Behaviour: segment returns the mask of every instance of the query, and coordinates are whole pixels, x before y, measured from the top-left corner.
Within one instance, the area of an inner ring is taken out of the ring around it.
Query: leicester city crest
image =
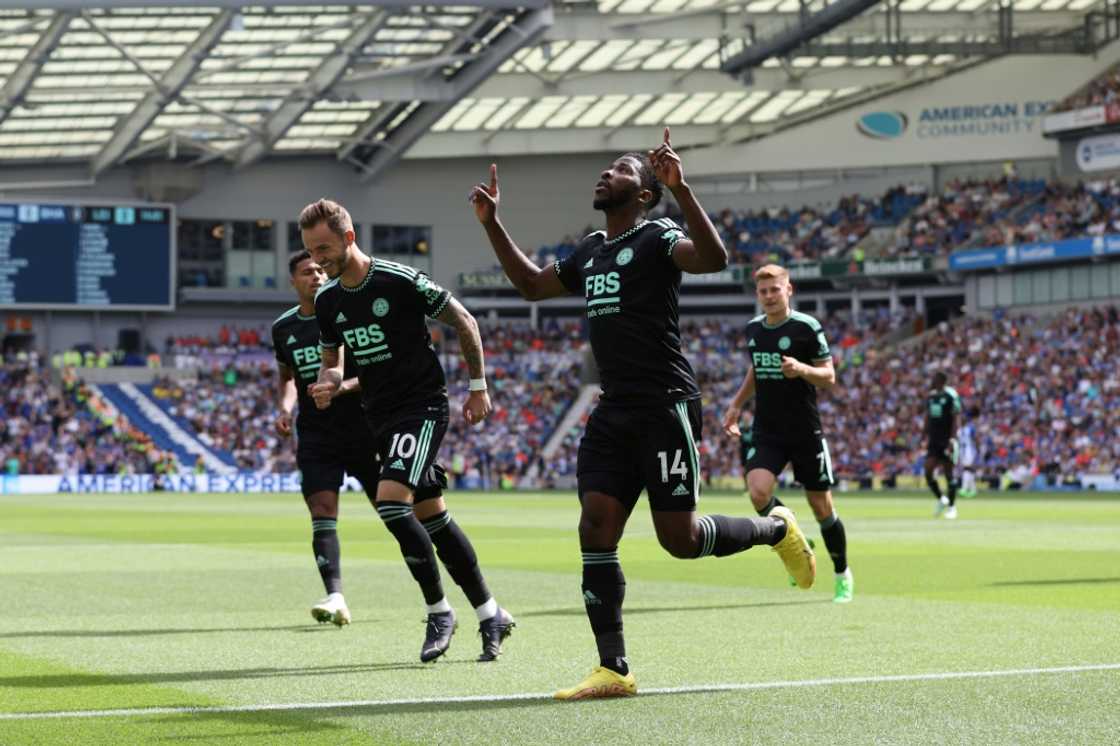
[[[791,341],[789,337],[784,336],[779,339],[778,344],[779,349],[784,351],[789,349],[791,345]]]
[[[389,302],[383,298],[377,298],[372,305],[372,311],[375,316],[380,317],[386,316],[389,311]]]
[[[634,254],[632,248],[626,247],[619,252],[616,258],[616,263],[621,266],[628,264],[632,259]]]

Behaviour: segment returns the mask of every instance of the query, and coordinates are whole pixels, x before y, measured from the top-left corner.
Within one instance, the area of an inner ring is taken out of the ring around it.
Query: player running
[[[579,684],[555,693],[558,700],[628,696],[637,692],[634,674],[629,669],[623,635],[622,610],[626,584],[616,551],[626,523],[643,487],[647,492],[659,542],[674,558],[733,555],[758,544],[772,545],[804,588],[813,585],[815,560],[791,512],[782,509],[768,519],[695,514],[701,478],[696,442],[701,438],[700,393],[691,367],[680,348],[678,301],[682,272],[705,273],[724,269],[728,255],[718,235],[687,183],[666,127],[662,144],[647,153],[628,153],[617,158],[601,174],[594,191],[593,208],[603,211],[607,227],[584,238],[570,257],[540,269],[517,247],[497,217],[500,199],[496,165],[490,167],[489,182],[474,186],[469,199],[505,272],[522,296],[530,301],[570,294],[585,296],[591,347],[601,375],[602,398],[590,417],[578,450],[577,473],[581,511],[579,535],[583,561],[582,594],[601,664]],[[695,237],[689,240],[672,220],[646,220],[646,214],[660,202],[664,184],[675,196]]]
[[[847,561],[845,528],[834,508],[831,487],[833,480],[831,459],[822,430],[817,404],[816,388],[833,388],[836,379],[827,338],[817,319],[791,309],[790,301],[793,291],[787,270],[777,265],[766,265],[755,271],[756,294],[764,313],[749,321],[746,334],[751,367],[721,420],[726,435],[741,437],[739,425],[742,410],[748,400],[755,397],[751,446],[748,450],[745,466],[748,489],[753,505],[761,515],[769,515],[784,504],[774,495],[777,480],[787,464],[792,463],[795,479],[802,484],[834,566],[834,603],[848,603],[853,599],[854,579]]]
[[[927,451],[924,468],[926,482],[937,500],[934,515],[939,516],[943,514],[946,519],[957,519],[956,501],[957,487],[955,467],[960,453],[956,437],[957,416],[961,411],[961,401],[956,391],[947,384],[947,375],[942,371],[936,371],[932,378],[932,388],[926,400],[927,421],[926,425]],[[938,466],[943,470],[947,483],[947,496],[941,490],[935,473]]]
[[[447,651],[458,620],[444,593],[435,552],[475,609],[483,642],[481,661],[495,660],[515,624],[513,617],[495,602],[481,573],[473,545],[448,514],[443,499],[419,502],[415,493],[435,459],[450,418],[445,378],[424,319],[432,317],[457,328],[461,351],[470,373],[470,393],[461,411],[470,425],[482,422],[492,411],[486,385],[482,345],[476,320],[448,292],[411,267],[369,257],[357,247],[351,215],[336,202],[322,199],[305,207],[299,219],[304,246],[331,279],[319,288],[314,303],[321,334],[321,368],[310,392],[317,406],[325,409],[343,384],[342,346],[357,368],[363,407],[381,465],[374,506],[397,542],[406,563],[424,596],[428,617],[420,661],[433,661]]]
[[[316,381],[320,365],[319,344],[320,331],[314,315],[314,295],[328,277],[305,251],[300,251],[289,258],[290,280],[300,303],[282,314],[272,324],[272,341],[278,365],[278,396],[280,413],[275,423],[276,432],[284,438],[293,434],[293,412],[298,402],[298,415],[294,423],[297,436],[297,464],[301,473],[301,489],[312,519],[312,550],[327,596],[311,607],[311,616],[321,623],[331,622],[341,627],[350,623],[352,616],[342,592],[340,546],[337,531],[339,493],[346,473],[358,480],[373,502],[379,470],[369,431],[361,411],[358,380],[351,360],[347,358],[345,379],[326,410],[317,409],[307,388]],[[434,466],[417,493],[417,501],[441,498],[445,478],[438,466]]]

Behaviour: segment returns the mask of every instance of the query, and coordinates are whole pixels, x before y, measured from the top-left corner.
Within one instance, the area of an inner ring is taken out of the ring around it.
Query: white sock
[[[496,615],[499,608],[494,598],[492,597],[481,605],[475,608],[479,621],[484,621],[493,617]]]
[[[836,573],[836,578],[851,578],[852,574],[849,566],[844,572],[840,573]]]
[[[452,611],[452,608],[445,597],[435,604],[427,604],[427,614],[440,613],[446,613]]]

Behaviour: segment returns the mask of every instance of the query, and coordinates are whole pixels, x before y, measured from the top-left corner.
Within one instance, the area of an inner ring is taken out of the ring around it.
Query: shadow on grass
[[[155,636],[190,634],[227,633],[282,632],[310,633],[334,631],[339,629],[332,624],[307,624],[303,625],[248,627],[202,628],[117,629],[113,630],[33,630],[0,633],[0,639],[29,638],[103,638]],[[366,624],[379,623],[383,620],[365,619],[350,624]]]
[[[1110,578],[1077,578],[1055,579],[1028,580],[1012,581],[999,581],[991,583],[990,586],[1001,587],[1034,586],[1050,586],[1084,584],[1101,584],[1120,583],[1120,577],[1112,577]]]
[[[728,610],[735,610],[755,608],[795,606],[831,603],[831,599],[825,598],[815,598],[795,601],[781,602],[763,602],[739,604],[701,605],[667,607],[624,607],[624,617],[647,614]],[[523,611],[517,614],[517,618],[546,617],[567,617],[571,616],[584,617],[586,613],[584,607],[569,607],[565,608]]]
[[[0,676],[0,687],[53,689],[57,688],[138,685],[206,681],[241,680],[289,677],[327,676],[413,670],[436,670],[439,666],[454,665],[479,665],[473,660],[443,660],[436,664],[394,662],[294,668],[249,668],[243,669],[111,674],[103,673],[75,673],[20,676]]]

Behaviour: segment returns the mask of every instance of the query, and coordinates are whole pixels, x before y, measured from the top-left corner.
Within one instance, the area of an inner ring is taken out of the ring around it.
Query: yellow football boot
[[[773,551],[777,552],[785,565],[787,571],[801,589],[810,589],[814,583],[816,572],[815,555],[805,536],[799,527],[792,511],[783,505],[773,509],[769,515],[783,520],[787,527],[786,535],[779,543],[773,546]]]
[[[634,696],[637,692],[635,676],[631,672],[624,676],[610,669],[600,666],[594,669],[591,674],[574,687],[557,691],[553,697],[558,700],[577,700]]]

